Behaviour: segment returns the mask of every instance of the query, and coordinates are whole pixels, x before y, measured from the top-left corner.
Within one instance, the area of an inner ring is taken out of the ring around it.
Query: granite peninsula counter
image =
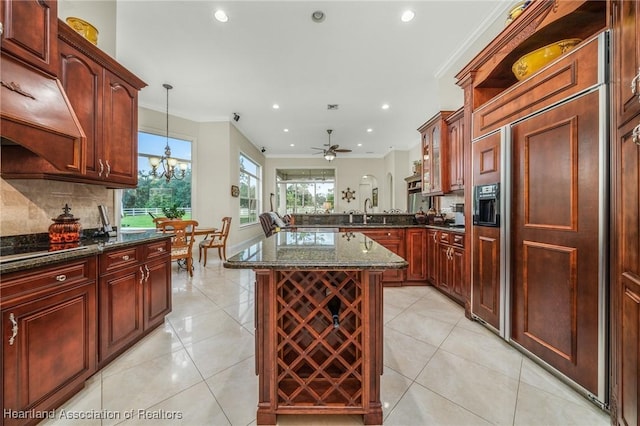
[[[224,267],[254,269],[256,274],[256,313],[255,318],[256,370],[259,380],[257,424],[275,424],[278,414],[361,414],[365,424],[382,424],[382,410],[380,400],[380,377],[382,373],[383,337],[383,290],[381,277],[384,270],[406,268],[407,261],[360,233],[346,232],[280,232],[249,246],[225,262]]]

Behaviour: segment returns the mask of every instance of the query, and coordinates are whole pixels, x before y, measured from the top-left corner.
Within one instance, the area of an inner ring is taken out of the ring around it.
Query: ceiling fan
[[[340,152],[341,153],[351,152],[351,149],[341,149],[337,143],[332,145],[330,140],[332,129],[327,129],[328,137],[329,139],[328,143],[324,144],[325,148],[312,147],[312,149],[320,150],[321,151],[314,154],[318,154],[322,153],[324,157],[327,161],[331,161],[336,158],[336,153]]]

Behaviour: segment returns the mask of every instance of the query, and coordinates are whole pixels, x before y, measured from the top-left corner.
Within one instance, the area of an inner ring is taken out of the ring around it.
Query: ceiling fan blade
[[[352,152],[352,150],[350,149],[335,149],[332,151],[337,152]]]
[[[320,150],[324,151],[326,149],[324,148],[314,147],[310,147],[313,149]]]

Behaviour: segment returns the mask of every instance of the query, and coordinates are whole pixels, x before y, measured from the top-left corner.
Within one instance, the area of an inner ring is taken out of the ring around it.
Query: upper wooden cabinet
[[[471,87],[470,91],[465,90],[465,107],[470,110],[474,110],[519,82],[512,71],[512,65],[522,56],[539,48],[563,39],[578,38],[585,40],[607,28],[606,17],[607,2],[601,1],[570,0],[566,1],[548,0],[536,0],[531,3],[518,18],[509,25],[466,66],[457,74],[458,84],[463,87]]]
[[[617,83],[616,103],[615,107],[619,125],[623,124],[633,117],[640,113],[640,7],[637,1],[612,1],[613,9],[614,54],[613,61]]]
[[[56,75],[58,68],[57,36],[58,22],[57,2],[53,0],[23,0],[19,1],[1,0],[0,5],[0,23],[2,23],[2,45],[2,50],[7,52],[52,75]]]
[[[464,189],[465,182],[464,163],[465,146],[464,141],[464,109],[461,108],[445,119],[447,127],[449,148],[449,182],[451,191]]]
[[[445,120],[452,114],[452,111],[441,111],[421,126],[418,130],[421,136],[423,156],[422,167],[422,192],[426,195],[441,195],[450,191],[449,160],[448,128]]]
[[[114,188],[135,187],[137,182],[138,93],[146,84],[63,22],[59,21],[57,27],[58,77],[70,105],[86,136],[86,142],[80,154],[86,168],[72,171],[56,168],[36,151],[3,146],[2,173],[3,178],[41,178],[103,185]]]
[[[87,137],[86,162],[86,174],[82,178],[103,183],[111,187],[135,187],[137,183],[137,123],[138,93],[146,84],[82,37],[66,24],[59,22],[60,78],[67,95],[79,118]]]

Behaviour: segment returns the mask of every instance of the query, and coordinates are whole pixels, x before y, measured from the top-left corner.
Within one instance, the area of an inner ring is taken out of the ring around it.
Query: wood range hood
[[[2,65],[0,69],[1,98],[0,107],[0,126],[2,170],[11,162],[20,161],[23,166],[32,166],[37,174],[43,164],[64,172],[75,173],[85,173],[85,163],[84,154],[86,147],[86,136],[59,80],[54,77],[2,52],[1,57]]]

